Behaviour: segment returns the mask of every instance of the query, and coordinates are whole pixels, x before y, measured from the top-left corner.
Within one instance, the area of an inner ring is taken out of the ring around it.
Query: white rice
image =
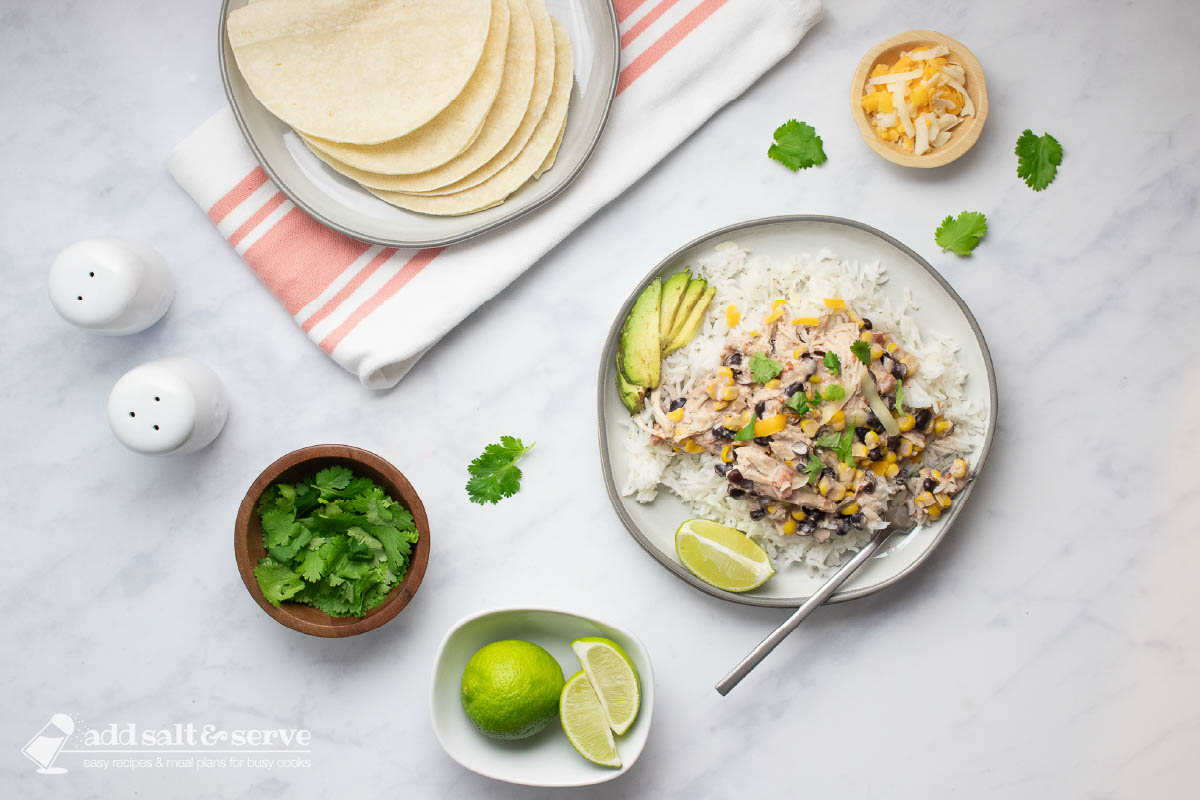
[[[918,357],[918,373],[904,384],[906,406],[931,407],[955,423],[953,435],[930,442],[926,461],[932,461],[949,452],[969,453],[983,441],[985,407],[963,396],[967,375],[955,356],[957,346],[947,337],[928,330],[924,337],[905,310],[917,307],[908,288],[904,292],[905,304],[897,309],[879,289],[889,279],[882,263],[846,261],[828,250],[779,260],[752,255],[733,242],[723,242],[691,268],[717,291],[693,341],[662,361],[663,392],[672,397],[688,395],[697,380],[708,375],[718,366],[730,331],[724,309],[732,303],[743,315],[738,330],[747,331],[759,327],[775,299],[787,298],[791,314],[818,315],[826,297],[841,297],[853,311],[870,319],[876,331],[885,332]],[[621,492],[645,503],[655,500],[661,484],[692,507],[697,515],[742,530],[765,547],[777,568],[793,563],[820,574],[839,564],[871,536],[868,531],[857,531],[819,543],[810,536],[779,534],[769,519],[750,520],[745,502],[729,499],[727,481],[715,473],[716,457],[710,453],[680,454],[665,446],[651,444],[649,434],[631,421],[627,423],[628,479]],[[653,415],[648,407],[638,416],[649,426]]]

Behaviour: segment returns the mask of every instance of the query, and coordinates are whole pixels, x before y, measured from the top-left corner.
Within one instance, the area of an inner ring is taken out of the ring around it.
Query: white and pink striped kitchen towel
[[[533,264],[566,235],[637,180],[724,105],[734,99],[795,46],[821,15],[820,0],[613,0],[621,30],[622,62],[616,98],[604,133],[591,161],[566,193],[535,212],[481,238],[443,248],[407,250],[369,246],[322,226],[285,198],[256,163],[228,108],[219,112],[173,150],[168,161],[169,170],[312,341],[371,389],[395,385],[429,347]]]

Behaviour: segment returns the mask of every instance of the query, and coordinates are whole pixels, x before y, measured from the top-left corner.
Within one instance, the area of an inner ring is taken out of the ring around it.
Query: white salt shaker
[[[81,240],[67,247],[55,259],[49,274],[49,293],[52,304],[63,318],[79,327],[107,334],[120,335],[134,333],[150,327],[164,315],[174,296],[173,280],[164,258],[152,248],[139,242],[111,237]]]
[[[173,357],[147,362],[126,373],[114,385],[108,400],[108,414],[111,427],[119,440],[135,452],[153,455],[190,453],[209,445],[222,430],[228,411],[227,395],[219,378],[211,369],[189,358]]]

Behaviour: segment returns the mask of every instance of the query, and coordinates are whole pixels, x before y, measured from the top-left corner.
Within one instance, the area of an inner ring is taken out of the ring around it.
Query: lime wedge
[[[571,744],[584,758],[598,765],[618,768],[622,765],[605,712],[595,691],[585,672],[579,671],[566,681],[560,699],[560,719],[564,730]]]
[[[686,568],[703,581],[726,591],[743,592],[757,588],[774,575],[775,571],[766,552],[742,532],[705,519],[688,519],[677,529],[675,541],[677,556]]]
[[[596,693],[612,730],[618,735],[624,734],[632,725],[638,714],[640,699],[638,675],[632,661],[619,645],[608,639],[600,637],[583,637],[572,642],[572,647]]]

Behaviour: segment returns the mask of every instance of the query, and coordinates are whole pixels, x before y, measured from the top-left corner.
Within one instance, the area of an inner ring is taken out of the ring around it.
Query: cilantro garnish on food
[[[419,536],[411,513],[371,480],[355,476],[350,469],[333,465],[295,484],[279,483],[272,486],[261,497],[257,510],[263,527],[263,542],[268,554],[253,570],[264,596],[275,606],[287,601],[307,604],[336,617],[361,616],[384,600],[389,591],[400,583],[408,570],[412,548]]]
[[[825,353],[823,360],[823,362],[833,375],[837,376],[840,375],[841,367],[839,357],[831,351]]]
[[[864,364],[870,364],[870,346],[866,341],[858,340],[851,345],[850,349],[853,355]]]
[[[823,395],[825,400],[831,402],[839,400],[845,397],[845,389],[841,386],[837,384],[832,384],[826,388]]]
[[[1061,145],[1054,137],[1047,133],[1036,137],[1030,129],[1026,129],[1017,140],[1015,150],[1018,160],[1017,173],[1033,191],[1042,191],[1055,179],[1057,170],[1062,161],[1063,149]]]
[[[786,404],[788,408],[801,415],[807,414],[811,410],[806,396],[803,390],[800,390],[791,395]]]
[[[897,381],[897,386],[895,394],[895,409],[898,414],[902,414],[903,412],[904,392],[903,381],[902,379]]]
[[[734,440],[737,441],[748,441],[754,438],[755,427],[757,420],[757,415],[752,413],[749,423],[745,426],[735,435]]]
[[[945,251],[951,251],[961,256],[969,255],[975,248],[988,229],[985,214],[978,212],[963,211],[956,218],[947,215],[935,233],[935,241]]]
[[[774,361],[763,353],[756,352],[751,355],[750,362],[750,367],[753,379],[757,382],[764,383],[777,377],[782,371],[782,365],[778,362]]]
[[[815,129],[806,123],[792,119],[777,128],[773,135],[775,143],[769,147],[768,156],[793,171],[804,169],[824,163],[827,159],[821,138],[816,135]]]
[[[468,470],[471,476],[466,485],[466,489],[471,501],[482,505],[487,503],[496,504],[501,499],[514,495],[520,488],[522,473],[516,462],[532,449],[535,443],[525,446],[520,439],[510,436],[502,436],[500,443],[488,445],[480,456],[470,463]]]
[[[823,435],[815,441],[818,446],[826,447],[834,451],[840,461],[852,465],[852,447],[854,440],[854,434],[855,426],[851,425],[840,434],[835,432]]]
[[[809,484],[814,486],[818,483],[820,475],[824,465],[820,458],[814,454],[810,454],[808,462],[803,469]]]

